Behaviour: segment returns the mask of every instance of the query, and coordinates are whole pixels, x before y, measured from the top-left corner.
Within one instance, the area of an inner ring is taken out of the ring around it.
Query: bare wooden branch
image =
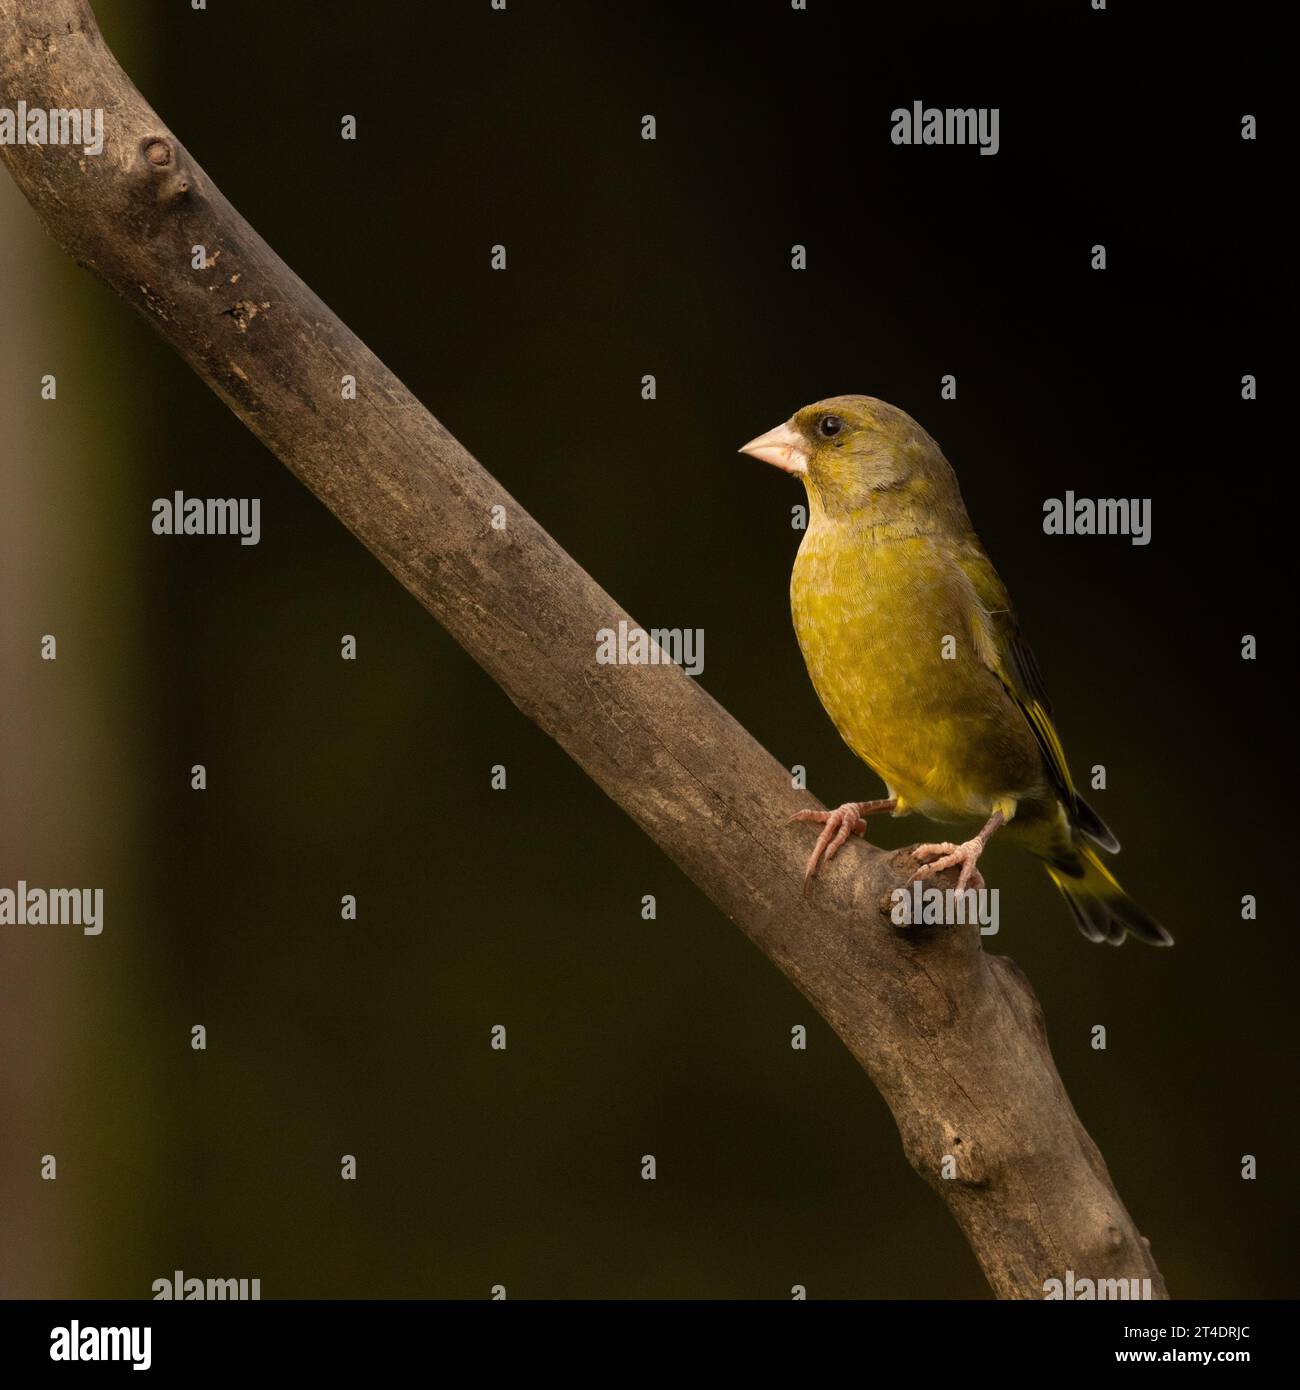
[[[1162,1277],[1061,1086],[1032,989],[1013,962],[983,953],[975,927],[899,931],[881,913],[882,900],[908,877],[902,858],[854,843],[824,872],[810,901],[799,894],[808,838],[786,824],[810,799],[791,790],[789,774],[678,666],[596,665],[596,632],[631,619],[527,514],[264,243],[140,95],[106,48],[85,0],[0,0],[0,105],[105,109],[105,149],[98,157],[69,146],[7,145],[1,153],[18,185],[61,246],[143,314],[261,441],[315,493],[485,669],[771,958],[834,1028],[888,1101],[911,1163],[949,1204],[998,1296],[1038,1298],[1051,1278],[1149,1279],[1154,1297],[1166,1297]],[[191,269],[191,247],[202,244],[213,264],[206,272]],[[341,399],[343,375],[357,378],[358,400]],[[489,527],[492,507],[508,511],[505,531]],[[955,1160],[955,1177],[941,1177],[945,1155]]]

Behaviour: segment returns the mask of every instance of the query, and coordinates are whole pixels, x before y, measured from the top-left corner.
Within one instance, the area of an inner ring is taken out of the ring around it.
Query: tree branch
[[[1153,1296],[1166,1297],[1163,1280],[1063,1089],[1049,1052],[1040,1007],[1015,964],[983,953],[975,927],[898,930],[881,913],[882,900],[909,875],[904,859],[855,842],[820,876],[812,902],[799,896],[807,838],[790,832],[786,819],[810,801],[792,790],[788,773],[678,666],[596,665],[596,632],[630,619],[268,248],[142,98],[107,49],[85,0],[0,0],[0,105],[105,110],[105,150],[96,158],[70,146],[7,145],[0,152],[19,186],[59,244],[145,316],[254,433],[436,617],[530,719],[552,736],[786,974],[839,1035],[890,1104],[909,1160],[949,1205],[999,1297],[1040,1297],[1049,1278],[1150,1279]],[[191,246],[206,246],[211,268],[191,270]],[[341,399],[342,375],[356,376],[358,399]],[[506,507],[507,530],[488,525],[495,505]],[[955,1160],[956,1177],[940,1176],[945,1155]]]

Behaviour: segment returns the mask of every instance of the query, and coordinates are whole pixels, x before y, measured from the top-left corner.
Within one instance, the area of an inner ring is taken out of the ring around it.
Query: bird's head
[[[798,410],[787,422],[747,443],[740,451],[803,478],[811,503],[832,518],[862,514],[881,522],[931,514],[937,518],[964,516],[955,476],[932,437],[905,412],[879,399],[861,395],[843,395],[823,400]]]

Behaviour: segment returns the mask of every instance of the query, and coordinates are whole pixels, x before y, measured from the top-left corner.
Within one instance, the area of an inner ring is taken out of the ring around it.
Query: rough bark
[[[950,1206],[998,1296],[1038,1298],[1050,1277],[1147,1278],[1156,1297],[1166,1297],[1162,1278],[1066,1095],[1049,1052],[1040,1008],[1025,977],[1010,960],[986,955],[974,927],[898,930],[881,913],[881,903],[909,874],[903,859],[855,842],[822,874],[809,901],[799,894],[809,835],[786,824],[811,799],[792,790],[788,773],[678,666],[596,665],[596,631],[631,619],[528,515],[276,255],[225,198],[118,67],[83,0],[0,0],[0,106],[104,108],[106,147],[98,158],[69,147],[6,146],[2,158],[47,228],[72,256],[138,309],[254,433],[433,614],[529,717],[555,739],[796,985],[839,1035],[890,1104],[909,1160]],[[212,268],[192,270],[191,246],[206,246]],[[357,378],[358,399],[341,399],[342,375]],[[488,524],[495,505],[506,508],[507,530]],[[955,1159],[956,1176],[941,1177],[945,1155]]]

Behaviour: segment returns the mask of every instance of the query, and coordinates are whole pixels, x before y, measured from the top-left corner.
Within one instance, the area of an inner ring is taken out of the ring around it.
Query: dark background
[[[1274,42],[1248,3],[1204,27],[1180,9],[1048,5],[704,4],[487,3],[101,3],[104,37],[191,153],[271,244],[585,567],[645,625],[705,629],[705,687],[828,803],[880,794],[818,707],[791,632],[787,591],[801,488],[735,450],[809,401],[848,390],[878,395],[912,412],[942,444],[1042,664],[1077,777],[1104,763],[1109,787],[1091,798],[1123,839],[1122,880],[1178,937],[1174,952],[1089,946],[1037,866],[994,841],[983,867],[1015,906],[991,946],[1014,956],[1037,986],[1061,1075],[1176,1296],[1296,1296],[1291,762],[1277,597],[1292,543],[1268,316],[1277,290],[1275,89],[1254,58]],[[261,1277],[263,1296],[564,1297],[814,1297],[986,1297],[977,1265],[941,1204],[908,1168],[887,1110],[833,1035],[791,986],[506,698],[128,309],[63,259],[4,180],[5,417],[0,881],[104,886],[105,933],[3,929],[5,1294],[144,1297],[169,1273]],[[262,543],[154,537],[149,503],[174,491],[262,498]],[[891,145],[890,110],[916,101],[1001,108],[1001,152]],[[1041,503],[1065,493],[1152,498],[1153,543],[1044,536]],[[916,819],[872,827],[888,846],[934,836]],[[59,402],[39,402],[36,378],[58,372]],[[36,660],[43,632],[59,634],[58,662]],[[341,633],[358,635],[360,661],[339,661]],[[1260,117],[1259,142],[1238,138],[1243,112]],[[338,920],[342,893],[359,896],[359,921]],[[357,1154],[359,1181],[339,1181],[341,1154]],[[38,1180],[43,1153],[59,1157],[58,1182]],[[1240,400],[1244,372],[1260,377],[1261,400]],[[1241,661],[1241,634],[1259,637],[1261,660]],[[208,766],[209,790],[189,791],[192,763]],[[1240,920],[1242,894],[1259,895],[1259,921]]]

